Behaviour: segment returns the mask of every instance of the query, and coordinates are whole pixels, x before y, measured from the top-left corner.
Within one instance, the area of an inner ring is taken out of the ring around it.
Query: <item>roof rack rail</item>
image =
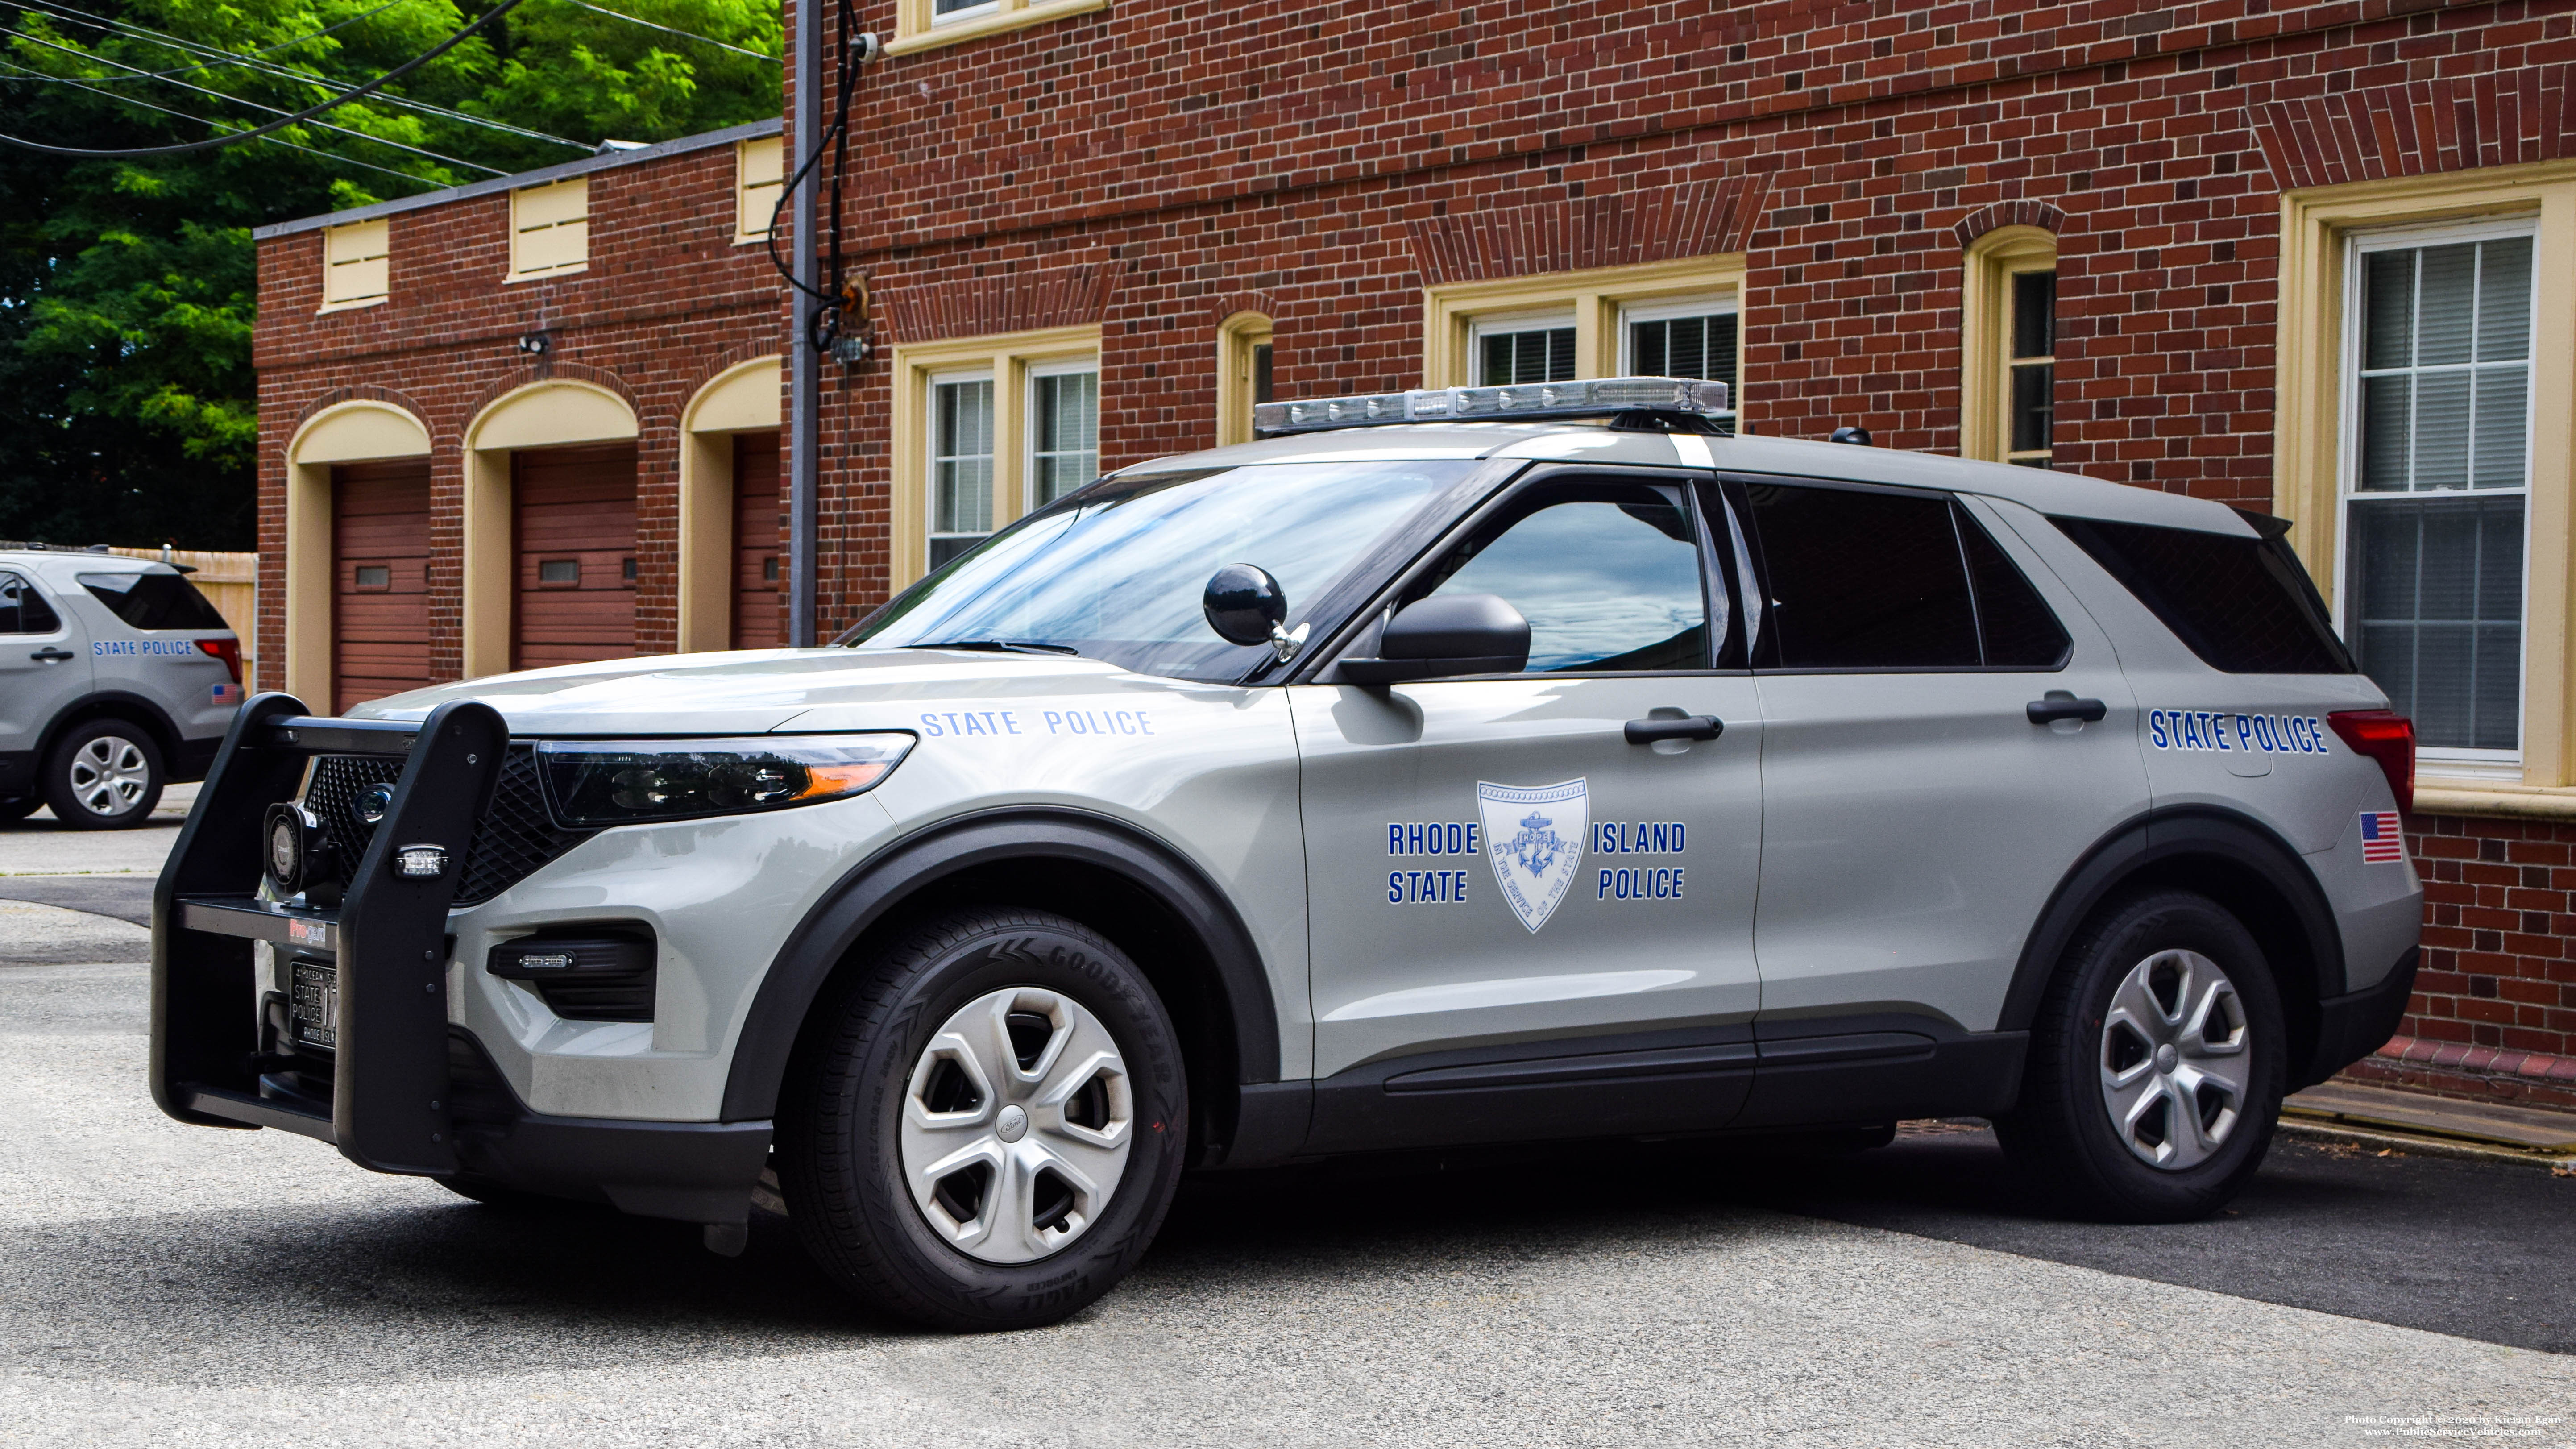
[[[1266,403],[1254,407],[1254,432],[1263,437],[1334,429],[1425,422],[1517,421],[1645,412],[1712,418],[1729,412],[1730,388],[1723,382],[1673,378],[1623,377],[1487,387],[1461,387]]]

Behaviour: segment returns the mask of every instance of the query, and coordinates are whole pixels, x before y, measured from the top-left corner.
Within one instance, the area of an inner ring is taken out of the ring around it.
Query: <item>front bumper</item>
[[[417,724],[308,718],[299,700],[267,693],[244,704],[225,738],[155,890],[150,1079],[155,1100],[171,1117],[197,1125],[287,1130],[333,1143],[352,1162],[382,1172],[465,1178],[559,1196],[603,1198],[630,1212],[714,1224],[743,1223],[771,1141],[770,1122],[662,1123],[548,1116],[526,1110],[474,1039],[448,1022],[449,913],[467,873],[467,845],[491,800],[509,741],[500,714],[478,701],[451,701]],[[270,803],[294,798],[311,756],[328,753],[400,761],[393,800],[359,860],[337,910],[299,909],[259,899],[262,815]],[[270,1030],[254,956],[260,945],[334,968],[333,1046],[327,1058]],[[392,869],[397,848],[441,844],[448,863],[437,879],[405,880]]]

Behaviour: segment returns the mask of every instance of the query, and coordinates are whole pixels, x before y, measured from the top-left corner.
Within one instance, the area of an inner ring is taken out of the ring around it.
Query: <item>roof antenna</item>
[[[1872,435],[1865,426],[1853,425],[1846,425],[1834,429],[1829,438],[1830,443],[1872,446]]]

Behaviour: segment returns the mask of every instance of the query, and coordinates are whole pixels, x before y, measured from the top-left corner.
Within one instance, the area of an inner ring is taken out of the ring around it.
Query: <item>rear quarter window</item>
[[[86,573],[77,576],[81,585],[126,624],[140,630],[220,630],[230,628],[220,613],[184,577],[174,573]]]
[[[2333,628],[2311,581],[2281,537],[2236,537],[2193,530],[2054,516],[2051,521],[2134,594],[2202,661],[2223,672],[2245,674],[2351,674],[2359,670]]]

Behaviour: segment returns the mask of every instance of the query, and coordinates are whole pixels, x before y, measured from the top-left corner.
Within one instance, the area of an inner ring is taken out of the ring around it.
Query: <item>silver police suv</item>
[[[2275,522],[2208,502],[2053,473],[1719,432],[1715,384],[1626,379],[1265,405],[1263,442],[1126,467],[972,547],[824,648],[611,661],[437,687],[322,719],[275,693],[244,707],[158,889],[153,1091],[181,1121],[312,1135],[369,1169],[429,1176],[474,1199],[562,1196],[704,1225],[710,1247],[738,1252],[754,1202],[781,1213],[828,1274],[889,1312],[961,1329],[1046,1323],[1105,1293],[1146,1251],[1182,1174],[1386,1149],[1653,1135],[1813,1133],[1883,1143],[1901,1118],[1989,1116],[2016,1164],[2071,1212],[2141,1221],[2211,1213],[2258,1167],[2284,1095],[2367,1053],[2394,1028],[2415,973],[2422,894],[2401,839],[2413,735],[2347,653]]]
[[[202,779],[243,697],[238,639],[210,602],[172,565],[98,551],[0,545],[0,823],[16,821],[45,806],[72,828],[121,828],[147,822],[166,783]]]

